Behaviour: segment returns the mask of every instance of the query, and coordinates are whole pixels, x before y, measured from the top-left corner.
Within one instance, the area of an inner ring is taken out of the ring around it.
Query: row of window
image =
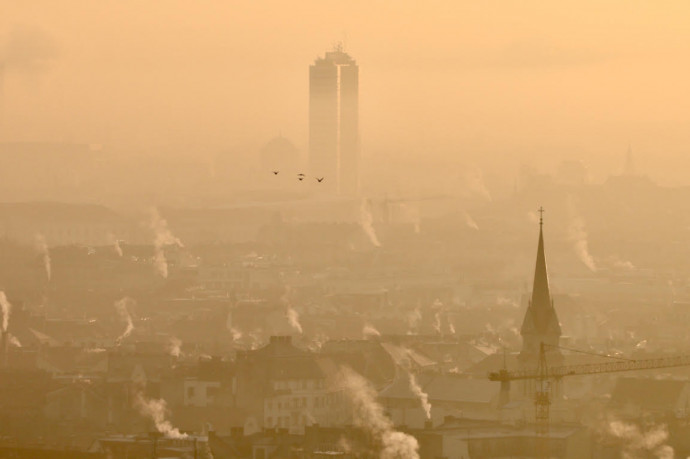
[[[283,401],[279,400],[275,403],[270,399],[266,399],[266,411],[273,411],[274,407],[277,411],[286,410],[292,410],[305,408],[309,408],[309,399],[306,397],[295,397]],[[342,403],[342,393],[332,393],[321,396],[316,396],[312,398],[311,407],[316,408],[326,407],[332,405]]]

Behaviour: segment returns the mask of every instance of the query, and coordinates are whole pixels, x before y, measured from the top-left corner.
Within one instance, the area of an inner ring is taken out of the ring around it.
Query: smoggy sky
[[[690,183],[682,174],[690,156],[690,4],[686,1],[407,1],[152,1],[0,0],[0,24],[6,67],[1,105],[3,140],[65,140],[102,144],[112,153],[138,155],[152,153],[210,155],[222,150],[246,151],[257,148],[279,132],[294,141],[303,153],[307,151],[308,65],[340,39],[360,65],[362,155],[371,162],[397,156],[411,162],[427,158],[442,162],[463,158],[501,160],[511,163],[583,159],[601,173],[619,170],[629,142],[641,169],[668,183]]]

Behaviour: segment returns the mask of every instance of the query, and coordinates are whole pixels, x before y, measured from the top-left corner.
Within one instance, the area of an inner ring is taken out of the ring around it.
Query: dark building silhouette
[[[558,348],[554,347],[559,345],[561,330],[559,322],[550,293],[544,246],[543,231],[543,219],[540,219],[540,228],[536,263],[532,296],[525,315],[521,329],[521,334],[523,342],[519,358],[522,365],[532,369],[537,367],[541,342],[547,345],[546,350],[548,365],[557,365],[563,362],[562,356]]]
[[[325,178],[321,184],[319,188],[343,195],[354,195],[358,192],[359,178],[358,93],[358,66],[354,60],[338,46],[333,51],[327,52],[323,58],[317,58],[314,64],[310,66],[309,163],[311,176]]]

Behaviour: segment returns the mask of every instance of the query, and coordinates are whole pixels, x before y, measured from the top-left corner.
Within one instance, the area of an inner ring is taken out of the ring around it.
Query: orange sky
[[[594,171],[609,172],[620,166],[629,141],[638,156],[637,162],[657,178],[673,183],[690,183],[681,173],[690,155],[690,26],[690,3],[683,1],[405,1],[172,1],[0,0],[2,44],[19,31],[54,50],[51,65],[40,69],[7,66],[2,99],[2,135],[5,140],[68,140],[103,144],[121,154],[164,153],[210,155],[222,149],[253,150],[280,131],[305,152],[307,147],[308,64],[339,39],[360,64],[362,155],[371,161],[396,155],[412,160],[430,156],[445,162],[463,158],[495,158],[512,162],[581,158],[591,164]]]

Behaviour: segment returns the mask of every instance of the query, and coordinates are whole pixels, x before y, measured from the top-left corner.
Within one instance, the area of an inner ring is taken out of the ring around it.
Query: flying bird
[[[320,177],[319,179],[317,176],[316,180],[320,183],[324,180],[324,177]]]
[[[303,181],[303,180],[305,176],[306,175],[302,173],[298,173],[300,174],[296,174],[298,175],[298,179],[299,181]]]
[[[273,171],[274,176],[275,175],[278,175],[279,171]]]

